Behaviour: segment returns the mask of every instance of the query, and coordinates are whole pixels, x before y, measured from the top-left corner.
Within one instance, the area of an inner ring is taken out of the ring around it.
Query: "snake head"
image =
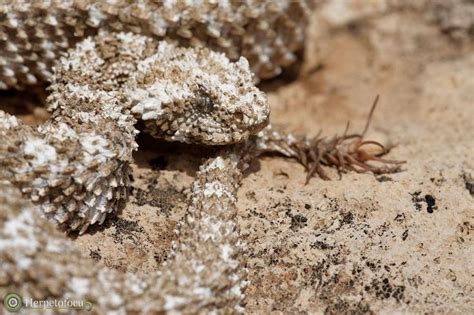
[[[268,123],[270,111],[267,99],[264,93],[254,86],[253,77],[246,59],[241,57],[237,62],[230,62],[225,55],[203,48],[184,48],[161,42],[158,46],[156,53],[138,64],[138,73],[128,95],[132,98],[132,111],[136,117],[145,122],[146,131],[156,137],[174,141],[213,145],[221,145],[242,142],[265,127]]]
[[[203,47],[185,48],[164,41],[157,42],[150,38],[129,33],[108,33],[104,32],[97,36],[89,38],[80,43],[63,57],[56,67],[51,88],[50,105],[52,109],[60,107],[67,111],[73,109],[84,112],[93,110],[100,112],[111,106],[92,100],[109,99],[113,106],[120,107],[120,113],[127,115],[133,114],[137,120],[143,120],[147,132],[156,137],[168,140],[199,144],[222,145],[243,142],[251,135],[256,133],[267,125],[270,111],[266,95],[254,86],[254,78],[246,59],[242,57],[236,62],[231,62],[224,54],[215,52]],[[73,93],[77,102],[68,101]],[[121,119],[120,115],[112,115]]]

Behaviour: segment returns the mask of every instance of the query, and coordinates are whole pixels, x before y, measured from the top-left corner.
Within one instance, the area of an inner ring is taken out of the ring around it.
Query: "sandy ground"
[[[341,134],[349,120],[353,131],[362,130],[373,99],[378,93],[381,98],[370,129],[389,139],[395,145],[388,158],[408,161],[400,173],[381,176],[351,173],[339,177],[335,171],[328,170],[333,180],[329,181],[313,178],[306,186],[304,169],[295,162],[268,156],[253,163],[240,189],[238,207],[242,238],[248,247],[245,256],[249,273],[245,304],[247,313],[452,313],[463,314],[474,311],[474,36],[453,36],[421,11],[360,6],[352,9],[331,5],[320,7],[312,16],[304,59],[297,74],[261,84],[271,100],[273,123],[295,133],[314,135],[321,129],[325,135]],[[178,220],[184,215],[188,188],[203,156],[201,148],[157,142],[142,135],[134,167],[132,197],[119,217],[107,221],[105,226],[75,239],[75,244],[97,261],[121,271],[153,271],[166,259]]]

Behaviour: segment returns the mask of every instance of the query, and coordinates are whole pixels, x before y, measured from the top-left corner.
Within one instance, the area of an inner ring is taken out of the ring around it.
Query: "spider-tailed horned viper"
[[[269,149],[294,157],[309,152],[310,141],[298,143],[294,138],[263,129],[268,124],[269,110],[266,96],[254,86],[254,74],[261,79],[273,77],[296,59],[295,53],[302,48],[309,4],[304,0],[259,1],[194,1],[63,0],[15,1],[3,0],[0,6],[0,89],[23,88],[45,81],[50,82],[47,104],[52,113],[50,120],[38,127],[27,126],[12,116],[0,110],[0,294],[12,291],[38,299],[59,298],[88,299],[94,306],[93,311],[99,313],[218,312],[240,312],[246,281],[240,253],[242,245],[234,218],[236,214],[236,192],[243,170],[251,157]],[[224,147],[202,165],[193,184],[189,209],[179,228],[179,237],[168,260],[158,272],[145,275],[122,273],[94,263],[71,245],[71,241],[57,229],[85,232],[90,225],[103,223],[107,215],[114,213],[127,196],[132,152],[137,149],[135,122],[142,119],[146,132],[167,140],[210,145],[236,144]],[[306,161],[306,166],[320,173],[319,165],[327,155],[326,164],[339,164],[327,149],[312,166]]]

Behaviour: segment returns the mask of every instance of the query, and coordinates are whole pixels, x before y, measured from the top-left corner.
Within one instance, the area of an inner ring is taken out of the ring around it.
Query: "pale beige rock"
[[[348,120],[352,122],[352,131],[363,127],[374,94],[381,94],[381,100],[372,124],[374,129],[381,130],[396,145],[390,157],[409,160],[403,173],[387,176],[348,174],[338,180],[336,172],[329,173],[334,181],[311,180],[306,187],[304,170],[295,163],[267,159],[253,165],[238,196],[238,220],[242,232],[240,238],[245,242],[249,283],[244,301],[247,313],[323,313],[433,313],[466,314],[473,309],[472,260],[474,249],[472,216],[473,204],[471,177],[474,172],[472,153],[472,67],[473,63],[472,44],[465,47],[453,45],[450,37],[441,33],[440,24],[426,23],[427,10],[409,10],[414,1],[405,1],[407,9],[393,10],[389,7],[355,19],[349,27],[343,24],[330,29],[311,28],[310,45],[325,46],[325,58],[315,58],[313,49],[305,54],[325,67],[307,74],[269,94],[274,122],[287,125],[292,131],[316,134],[322,128],[326,134],[342,133]],[[92,253],[101,244],[101,263],[120,270],[154,270],[156,247],[160,248],[160,259],[166,256],[171,236],[164,235],[164,227],[172,231],[175,222],[184,215],[184,208],[155,198],[168,187],[179,187],[195,173],[196,156],[187,152],[179,153],[150,148],[136,154],[138,161],[133,165],[136,191],[147,191],[148,202],[142,206],[129,202],[120,218],[135,222],[149,233],[128,231],[123,245],[116,242],[114,235],[124,233],[117,225],[98,233],[84,235],[73,244],[84,253]],[[160,173],[144,162],[166,155],[169,165]],[[426,199],[428,193],[435,198],[437,208],[429,214]],[[137,248],[148,249],[142,257],[137,255]],[[143,264],[144,257],[154,262],[148,267]],[[322,18],[317,12],[312,19],[320,22]],[[158,173],[161,190],[155,190]]]

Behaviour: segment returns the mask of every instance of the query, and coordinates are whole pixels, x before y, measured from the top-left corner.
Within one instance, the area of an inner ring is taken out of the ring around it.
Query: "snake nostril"
[[[234,116],[235,118],[237,123],[241,123],[242,122],[244,118],[244,114],[241,112],[237,112],[233,114],[235,115]]]

